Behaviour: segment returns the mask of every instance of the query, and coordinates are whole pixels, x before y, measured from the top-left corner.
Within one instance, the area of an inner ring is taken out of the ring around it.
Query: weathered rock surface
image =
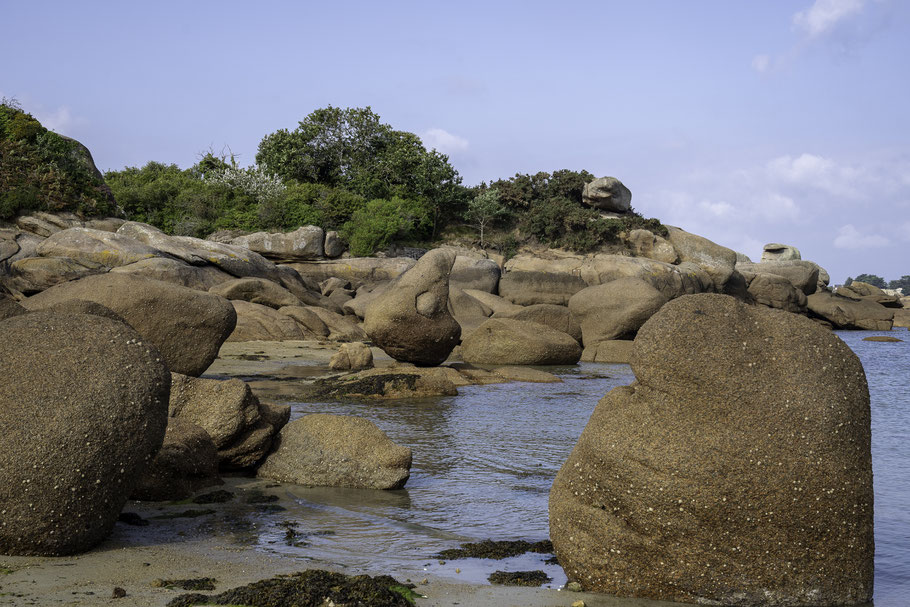
[[[321,338],[329,337],[331,333],[330,329],[318,314],[313,311],[313,308],[304,306],[290,306],[279,309],[279,313],[292,318],[306,335]],[[333,313],[325,311],[326,316]],[[343,320],[345,318],[339,317]]]
[[[349,281],[356,287],[364,285],[371,287],[393,280],[415,265],[416,261],[409,257],[381,258],[368,257],[292,263],[288,265],[298,271],[301,276],[307,277],[318,283],[332,277],[338,277]]]
[[[276,233],[258,232],[234,238],[232,244],[242,246],[258,253],[267,258],[285,262],[292,261],[319,259],[324,256],[324,246],[325,234],[322,228],[311,226],[300,226],[296,231],[285,233]]]
[[[581,360],[584,362],[597,362],[602,363],[625,364],[630,363],[633,349],[633,341],[629,340],[606,340],[585,348],[582,353]]]
[[[316,398],[364,397],[384,399],[424,398],[430,397],[457,395],[457,385],[469,385],[454,369],[447,367],[417,367],[407,363],[401,363],[395,366],[369,369],[341,377],[318,379],[309,388],[309,392],[300,394]]]
[[[75,227],[53,233],[37,247],[37,254],[43,257],[69,258],[82,265],[95,268],[100,267],[112,268],[125,265],[145,259],[163,255],[159,249],[145,244],[131,237],[116,233],[79,227]]]
[[[580,358],[581,348],[577,341],[569,335],[538,323],[501,318],[488,320],[467,336],[462,343],[462,356],[465,362],[484,365],[548,365],[575,364]]]
[[[499,283],[499,291],[501,296],[514,304],[525,306],[541,304],[566,305],[570,297],[588,285],[580,276],[571,274],[543,271],[509,271],[502,276]]]
[[[11,284],[19,291],[26,294],[32,294],[42,291],[55,285],[74,280],[90,275],[107,272],[107,268],[96,266],[88,267],[72,259],[65,257],[29,257],[14,261],[10,265],[9,273],[12,279]]]
[[[493,293],[497,292],[501,273],[499,265],[495,261],[488,259],[470,257],[463,255],[457,255],[449,279],[450,287],[456,287],[463,290],[472,289]]]
[[[495,314],[494,318],[509,318],[522,321],[536,322],[570,335],[578,342],[582,343],[582,331],[578,320],[567,306],[561,306],[549,304],[538,304],[525,307],[513,314]]]
[[[902,308],[903,306],[900,300],[900,296],[888,294],[881,289],[873,285],[859,281],[854,281],[848,286],[843,286],[837,289],[837,294],[842,296],[855,298],[864,300],[874,302],[889,308]]]
[[[613,177],[602,177],[584,185],[582,203],[608,212],[621,213],[628,213],[631,208],[631,191],[617,179]]]
[[[751,274],[772,274],[786,278],[794,287],[808,296],[816,292],[819,282],[820,267],[813,262],[800,260],[783,260],[781,261],[764,261],[758,264],[748,263],[738,263],[736,269],[747,277]]]
[[[345,250],[345,244],[341,238],[337,231],[327,231],[325,235],[324,246],[324,253],[326,257],[334,259],[341,256]]]
[[[235,300],[231,302],[236,314],[236,326],[226,341],[236,342],[241,341],[279,341],[308,339],[310,335],[292,316],[264,305],[240,300]]]
[[[492,315],[492,310],[477,299],[468,294],[460,288],[450,286],[448,302],[449,311],[461,327],[461,334],[462,338],[475,329]]]
[[[792,313],[805,314],[807,310],[807,302],[806,295],[795,287],[786,277],[780,275],[767,273],[755,274],[743,273],[747,281],[749,294],[753,297],[755,303],[773,308],[781,309]]]
[[[321,414],[309,414],[287,425],[280,433],[275,450],[258,469],[257,476],[309,486],[351,487],[375,489],[399,489],[408,481],[412,458],[411,449],[394,444],[374,423],[362,418]]]
[[[580,325],[584,346],[589,347],[594,346],[602,341],[633,338],[641,326],[669,300],[649,283],[636,278],[622,278],[604,284],[589,287],[575,294],[569,301],[568,309]]]
[[[464,290],[465,294],[477,300],[486,308],[491,310],[493,314],[497,314],[501,317],[509,317],[521,311],[525,307],[513,303],[497,295],[477,290],[470,289]]]
[[[4,429],[0,446],[0,554],[43,555],[65,555],[86,551],[108,536],[137,479],[161,445],[165,431],[170,378],[159,353],[136,332],[123,323],[96,316],[35,312],[0,321],[0,366],[4,374],[0,386],[0,426]]]
[[[777,243],[764,244],[761,260],[762,262],[773,261],[800,260],[801,256],[800,251],[795,247],[788,245]]]
[[[207,291],[216,285],[235,278],[213,266],[206,265],[202,266],[191,265],[183,261],[167,257],[154,257],[111,269],[111,273],[124,273],[171,283],[181,286],[198,290]]]
[[[354,342],[350,343],[344,343],[330,360],[330,368],[341,371],[369,369],[373,367],[373,356],[369,347],[362,342]]]
[[[206,431],[197,425],[177,418],[169,418],[162,446],[150,465],[141,476],[130,497],[131,499],[150,501],[183,500],[201,488],[223,484],[218,475],[218,464],[217,453],[214,443]]]
[[[837,329],[890,330],[893,323],[894,309],[887,308],[873,301],[862,299],[855,299],[824,291],[807,296],[807,308],[812,315],[823,319],[831,323]]]
[[[217,355],[221,345],[233,331],[236,321],[234,309],[228,301],[221,297],[163,282],[130,275],[109,273],[89,277],[55,286],[24,300],[21,305],[29,309],[42,309],[67,300],[78,299],[96,302],[112,310],[159,350],[171,371],[188,375],[198,375],[205,371]]]
[[[310,306],[304,306],[304,308],[320,319],[326,326],[330,332],[328,337],[332,341],[351,342],[366,341],[368,338],[365,329],[351,319],[356,319],[356,317],[342,315],[320,307]],[[288,315],[294,318],[298,318],[297,313],[298,308],[294,307],[282,308],[278,311]],[[300,324],[306,324],[302,320]]]
[[[250,467],[263,458],[270,448],[275,435],[288,420],[291,409],[286,406],[278,407],[261,404],[245,382],[238,379],[218,380],[189,377],[174,373],[169,406],[169,416],[197,425],[206,431],[211,438],[217,450],[219,466],[230,469]]]
[[[600,401],[572,453],[558,474],[550,494],[550,528],[555,551],[570,580],[580,581],[586,589],[617,595],[700,603],[744,605],[821,605],[866,603],[872,597],[873,537],[869,396],[862,364],[840,339],[804,317],[744,304],[723,295],[702,294],[669,302],[638,332],[631,365],[638,381],[615,389]]]
[[[689,233],[679,228],[668,226],[669,235],[668,239],[678,254],[680,262],[691,262],[703,268],[711,278],[716,292],[724,292],[726,285],[735,269],[737,256],[735,251],[717,244],[703,237]]]
[[[209,292],[231,300],[241,300],[270,307],[276,309],[286,306],[295,306],[301,304],[300,300],[289,291],[272,281],[260,278],[242,278],[225,281],[211,288]]]
[[[662,237],[655,234],[648,230],[640,229],[630,230],[624,239],[635,257],[644,257],[671,264],[676,264],[678,260],[678,255],[672,244]]]
[[[551,373],[530,367],[516,366],[506,366],[493,369],[493,373],[509,381],[525,382],[532,383],[562,383],[562,379]]]
[[[448,276],[456,258],[453,252],[441,249],[436,249],[425,254],[419,261],[367,307],[364,319],[364,330],[373,342],[390,356],[397,360],[427,366],[437,365],[443,362],[458,343],[461,332],[460,327],[448,310]]]
[[[24,314],[29,311],[20,305],[13,299],[0,295],[0,320]]]

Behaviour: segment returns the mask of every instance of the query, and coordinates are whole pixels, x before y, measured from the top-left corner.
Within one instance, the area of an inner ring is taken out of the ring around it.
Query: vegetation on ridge
[[[87,215],[113,215],[116,209],[113,196],[95,167],[87,149],[77,142],[48,130],[30,114],[26,113],[16,101],[4,98],[0,102],[0,219],[8,219],[30,211],[73,211]]]
[[[4,99],[0,108],[0,220],[36,210],[71,211],[84,215],[119,215],[156,226],[167,233],[203,237],[217,230],[258,231],[289,231],[306,224],[340,232],[353,255],[366,256],[394,245],[431,246],[443,237],[472,235],[475,227],[481,247],[491,246],[509,256],[520,244],[537,243],[586,252],[617,241],[621,232],[641,227],[665,236],[666,230],[657,219],[645,219],[635,213],[617,218],[604,218],[599,211],[582,204],[582,188],[595,177],[587,171],[558,170],[551,173],[521,174],[472,187],[463,186],[461,177],[445,155],[425,147],[417,135],[385,125],[370,108],[320,108],[304,118],[294,130],[281,129],[262,138],[254,166],[239,167],[233,154],[208,151],[189,169],[153,161],[146,165],[98,174],[86,149],[79,143],[49,131],[12,101]]]

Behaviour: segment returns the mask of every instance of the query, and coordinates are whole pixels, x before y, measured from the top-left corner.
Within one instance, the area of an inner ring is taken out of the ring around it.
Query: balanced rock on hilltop
[[[614,177],[601,177],[584,185],[582,197],[583,203],[601,210],[614,213],[628,213],[631,209],[631,191],[619,180]]]
[[[396,360],[428,366],[437,365],[443,362],[458,343],[461,332],[460,326],[448,310],[448,277],[455,260],[455,252],[437,249],[427,253],[409,270],[403,274],[367,307],[364,318],[364,329],[373,342]]]
[[[0,367],[4,376],[0,384],[0,426],[3,430],[0,454],[0,554],[41,555],[66,555],[88,550],[107,536],[137,480],[160,447],[165,433],[170,377],[158,351],[124,323],[93,315],[34,312],[0,321]]]
[[[873,564],[873,507],[869,395],[862,364],[839,338],[804,317],[745,304],[723,295],[701,294],[670,301],[641,328],[633,345],[632,368],[638,381],[613,390],[599,402],[573,451],[558,474],[550,494],[550,529],[555,551],[568,576],[589,590],[618,595],[706,604],[755,605],[852,605],[871,601]]]

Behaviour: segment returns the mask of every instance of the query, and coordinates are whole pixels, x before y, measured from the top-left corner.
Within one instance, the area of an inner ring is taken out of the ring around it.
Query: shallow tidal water
[[[441,550],[484,539],[537,541],[548,538],[547,499],[552,480],[567,457],[599,399],[615,386],[628,384],[634,379],[629,366],[584,363],[573,367],[547,368],[564,379],[560,384],[511,383],[459,388],[458,396],[432,399],[389,401],[296,402],[288,399],[288,384],[274,398],[292,405],[292,419],[314,412],[361,416],[374,422],[396,442],[413,448],[414,457],[410,478],[403,491],[373,491],[281,486],[291,499],[289,509],[257,525],[253,540],[263,551],[342,566],[352,572],[385,573],[417,581],[427,573],[463,582],[484,583],[491,572],[542,569],[552,578],[551,587],[561,587],[567,579],[558,565],[544,563],[546,556],[531,554],[504,560],[466,559],[445,562],[431,557]],[[910,605],[910,398],[902,371],[910,369],[910,334],[895,332],[837,332],[862,360],[869,383],[872,406],[876,554],[875,607]],[[886,334],[906,339],[899,343],[863,342],[863,336]],[[296,539],[288,541],[287,522],[298,523]],[[267,399],[273,398],[267,388],[258,392]]]

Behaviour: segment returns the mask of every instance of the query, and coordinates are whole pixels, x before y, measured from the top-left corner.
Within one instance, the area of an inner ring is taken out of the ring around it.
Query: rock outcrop
[[[318,259],[324,257],[324,248],[325,234],[322,228],[314,226],[301,226],[297,230],[286,233],[277,233],[257,232],[247,235],[234,238],[232,244],[242,246],[267,258],[282,261],[296,261]]]
[[[169,369],[173,372],[196,376],[204,372],[217,356],[220,347],[234,329],[236,321],[234,309],[228,301],[221,297],[163,282],[130,275],[109,273],[89,277],[55,286],[24,300],[21,305],[31,310],[42,309],[68,300],[79,299],[98,303],[112,310],[159,350]]]
[[[216,448],[209,434],[201,427],[178,418],[169,418],[163,444],[151,464],[142,474],[130,497],[131,499],[149,501],[182,500],[199,490],[206,487],[223,484],[218,475],[218,461]]]
[[[482,365],[556,365],[575,364],[581,357],[581,346],[572,336],[538,323],[504,318],[491,319],[482,324],[462,341],[462,356],[465,362]]]
[[[869,395],[862,364],[840,339],[804,317],[744,304],[723,295],[705,294],[680,298],[665,305],[637,334],[631,363],[637,379],[632,385],[616,388],[600,401],[573,451],[556,478],[550,496],[550,533],[558,559],[569,577],[588,589],[616,595],[709,604],[758,605],[852,605],[871,601],[873,564],[873,506]]]
[[[594,346],[602,341],[633,338],[641,326],[668,301],[664,295],[648,283],[637,278],[623,278],[600,285],[589,287],[575,294],[569,301],[568,309],[579,323],[585,348]]]
[[[863,298],[856,299],[843,296],[825,291],[808,296],[807,301],[807,307],[811,315],[825,320],[838,329],[883,330],[891,330],[893,322],[894,309],[885,307],[874,301],[870,301]]]
[[[443,362],[458,343],[461,331],[460,327],[448,310],[448,278],[455,259],[455,254],[449,250],[437,249],[427,253],[409,270],[399,278],[367,307],[364,319],[364,330],[373,342],[395,360],[426,366],[438,365]]]
[[[801,256],[799,249],[793,246],[777,243],[764,244],[761,260],[762,262],[773,261],[800,260]]]
[[[271,447],[273,438],[289,419],[290,409],[286,405],[277,409],[261,404],[245,382],[238,379],[218,380],[189,377],[174,373],[169,405],[169,416],[198,426],[205,430],[211,438],[217,450],[219,466],[229,469],[246,468],[252,466],[264,457]]]
[[[310,413],[284,427],[278,438],[275,450],[256,471],[259,477],[309,486],[349,487],[375,489],[397,489],[404,486],[409,477],[412,457],[411,450],[393,443],[373,422],[357,417]]]
[[[582,197],[582,203],[607,212],[623,214],[630,212],[632,195],[630,190],[620,181],[614,177],[601,177],[584,185]]]
[[[4,376],[0,384],[0,425],[3,429],[0,454],[0,554],[39,555],[65,555],[86,551],[108,536],[138,477],[161,446],[165,432],[170,377],[158,351],[127,324],[93,315],[34,312],[0,321],[0,367]]]
[[[330,360],[330,367],[334,370],[343,371],[368,369],[373,367],[373,356],[369,347],[362,342],[353,342],[351,343],[344,343]]]

